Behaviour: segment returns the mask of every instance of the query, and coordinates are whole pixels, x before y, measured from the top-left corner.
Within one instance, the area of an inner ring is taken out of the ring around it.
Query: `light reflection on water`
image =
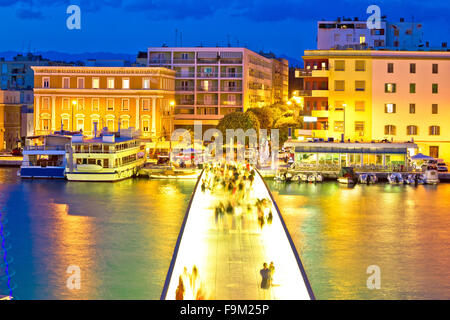
[[[292,237],[301,257],[317,298],[322,299],[450,299],[450,184],[442,184],[438,186],[393,186],[385,184],[366,186],[357,185],[353,188],[344,187],[332,182],[320,184],[287,184],[267,181],[281,210]],[[381,290],[369,290],[366,285],[367,277],[366,270],[369,265],[378,265],[381,269]]]
[[[0,169],[0,209],[8,219],[7,229],[11,233],[8,241],[11,245],[8,255],[14,258],[11,268],[17,273],[12,280],[18,285],[13,293],[16,298],[25,299],[159,299],[180,228],[195,181],[186,181],[178,182],[141,179],[130,180],[114,183],[92,183],[38,180],[21,180],[15,176],[17,169]],[[81,269],[81,290],[69,290],[66,286],[66,281],[69,276],[65,271],[69,265],[78,265]],[[5,291],[4,284],[0,284],[0,295]]]

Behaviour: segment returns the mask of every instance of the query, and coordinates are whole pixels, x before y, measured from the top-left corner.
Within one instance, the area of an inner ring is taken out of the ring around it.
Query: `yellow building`
[[[175,71],[164,68],[130,67],[55,67],[33,67],[35,79],[34,99],[35,111],[35,134],[48,134],[61,129],[72,131],[81,131],[88,136],[93,136],[96,125],[98,133],[105,127],[111,132],[117,131],[119,127],[125,129],[131,127],[140,130],[142,138],[168,137],[173,128],[172,118],[175,96]]]
[[[400,142],[413,141],[419,146],[419,152],[438,158],[450,160],[450,128],[445,123],[450,117],[450,93],[447,89],[450,85],[450,74],[443,70],[450,70],[450,52],[351,50],[313,50],[304,52],[305,69],[300,71],[299,75],[304,78],[305,90],[300,93],[305,99],[303,114],[310,123],[305,124],[312,137],[327,139],[331,138],[340,140],[344,137],[353,141],[377,141],[386,140]]]
[[[15,148],[19,146],[20,139],[21,117],[20,92],[21,91],[0,90],[0,150],[5,150],[10,151]]]

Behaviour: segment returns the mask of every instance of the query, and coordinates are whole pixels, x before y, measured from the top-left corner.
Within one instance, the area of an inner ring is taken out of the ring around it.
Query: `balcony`
[[[197,77],[200,78],[216,78],[218,77],[218,73],[217,72],[209,73],[203,73],[201,72],[197,74]]]
[[[227,72],[229,73],[224,72],[226,73],[221,73],[221,77],[224,78],[242,78],[242,73],[231,73]]]
[[[327,68],[323,68],[321,69],[299,69],[295,71],[295,75],[297,78],[306,77],[329,77],[329,69]]]
[[[218,103],[218,99],[204,100],[201,99],[197,101],[197,105],[217,105]]]
[[[218,91],[218,87],[216,86],[211,86],[207,87],[197,86],[197,91],[206,92],[216,92]]]
[[[176,71],[176,78],[193,78],[195,77],[195,73],[193,72],[182,72],[178,71],[177,73]]]
[[[221,60],[220,58],[220,63],[223,64],[242,64],[243,62],[241,58],[231,59],[233,58],[222,58]]]
[[[218,64],[218,58],[198,58],[197,60],[197,64]]]
[[[176,91],[180,91],[184,92],[189,91],[194,91],[194,86],[176,86],[175,89]]]
[[[150,59],[149,62],[150,65],[169,65],[171,64],[171,60],[169,59]]]
[[[193,106],[194,104],[194,99],[181,99],[177,101],[176,100],[176,105],[179,106]]]
[[[193,58],[189,59],[175,58],[174,57],[173,63],[176,64],[195,64],[195,59]]]
[[[328,69],[320,69],[322,70],[316,69],[318,70],[312,70],[312,77],[329,77],[330,73]]]
[[[225,86],[221,88],[221,91],[224,92],[242,92],[242,88],[241,86],[235,87],[229,87]]]

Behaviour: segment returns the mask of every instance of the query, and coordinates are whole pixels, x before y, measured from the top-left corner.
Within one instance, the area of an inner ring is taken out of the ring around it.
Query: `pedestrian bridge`
[[[202,299],[231,300],[303,300],[314,299],[314,295],[296,249],[289,234],[279,210],[271,194],[259,173],[256,174],[250,196],[251,201],[263,198],[270,198],[273,214],[272,223],[261,227],[256,216],[240,217],[225,215],[223,221],[217,222],[214,210],[218,202],[217,195],[201,191],[201,183],[206,172],[202,172],[198,180],[184,219],[162,293],[161,299],[171,300],[175,299],[180,276],[184,279],[186,290],[184,299],[195,299],[196,296],[189,287],[189,275],[195,265],[198,271],[198,281],[196,287],[201,288]],[[272,286],[268,289],[261,289],[261,278],[260,271],[265,261],[268,265],[274,262],[275,270],[273,274]]]

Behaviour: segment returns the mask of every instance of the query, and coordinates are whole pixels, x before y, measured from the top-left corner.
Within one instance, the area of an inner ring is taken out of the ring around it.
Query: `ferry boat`
[[[27,138],[25,147],[23,151],[23,160],[18,175],[22,178],[56,178],[65,179],[66,159],[65,145],[70,144],[71,136],[59,135],[48,135],[46,136],[35,136]]]
[[[121,180],[135,176],[144,165],[146,158],[144,146],[141,146],[140,140],[134,137],[132,131],[123,130],[119,133],[109,134],[105,133],[100,137],[84,140],[82,135],[74,135],[71,144],[67,149],[67,157],[66,178],[70,181],[95,181],[112,182]]]

